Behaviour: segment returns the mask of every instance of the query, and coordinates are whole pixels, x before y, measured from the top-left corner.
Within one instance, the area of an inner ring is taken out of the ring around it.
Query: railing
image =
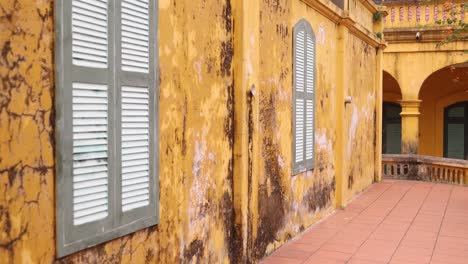
[[[384,19],[385,28],[402,28],[428,26],[440,26],[436,21],[445,20],[448,18],[456,18],[459,20],[466,21],[467,17],[462,6],[463,1],[445,2],[442,1],[430,3],[431,2],[426,3],[422,1],[418,3],[401,1],[403,2],[394,2],[384,3],[388,8],[388,15]]]
[[[382,160],[383,178],[401,179],[418,180],[434,182],[439,182],[463,185],[468,185],[468,161],[462,160],[443,158],[429,156],[411,155],[413,154],[403,155],[397,155],[383,154]]]

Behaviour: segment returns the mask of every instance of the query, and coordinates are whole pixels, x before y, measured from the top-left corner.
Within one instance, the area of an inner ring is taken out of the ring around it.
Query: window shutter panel
[[[109,44],[108,15],[108,7],[107,0],[93,0],[87,1],[73,0],[71,10],[71,26],[72,72],[70,80],[71,87],[66,87],[72,90],[71,98],[73,155],[72,172],[72,193],[73,225],[76,226],[97,221],[109,216],[109,137],[109,113],[109,101],[113,97],[109,95],[112,91],[111,83],[107,69],[109,64],[108,57]],[[103,72],[104,78],[86,74],[89,71]]]
[[[155,45],[149,45],[155,42],[155,28],[154,15],[151,15],[154,10],[154,1],[142,0],[122,0],[119,8],[120,12],[118,31],[117,59],[119,63],[118,85],[120,89],[120,100],[121,104],[120,115],[121,130],[120,137],[120,172],[121,182],[118,192],[119,208],[122,212],[121,225],[153,216],[157,213],[156,183],[154,182],[157,166],[157,158],[158,146],[156,142],[157,102],[155,94],[156,86],[155,80],[156,74],[154,64],[148,62],[155,62]]]
[[[90,222],[104,218],[108,216],[108,139],[108,89],[107,85],[74,82],[72,85],[73,101],[72,105],[73,117],[73,206],[73,221],[74,225],[78,225]]]
[[[111,7],[107,0],[74,0],[70,1],[56,1],[57,33],[56,77],[57,83],[56,95],[57,101],[57,192],[57,247],[59,257],[82,248],[91,243],[96,243],[95,237],[102,235],[112,228],[113,203],[111,198],[113,194],[113,174],[112,151],[113,142],[113,102],[114,98],[112,73],[112,44],[113,34],[109,27],[112,23],[112,19],[109,15]]]
[[[306,67],[305,63],[306,43],[306,35],[305,28],[302,23],[298,23],[295,28],[294,33],[294,48],[293,46],[294,54],[294,97],[293,138],[294,138],[293,143],[294,172],[297,172],[305,168],[305,137],[304,133],[305,129],[304,123],[305,119],[305,112],[306,108],[305,101],[305,79]]]
[[[311,26],[306,20],[303,19],[294,26],[293,56],[294,82],[293,125],[293,172],[298,173],[314,167],[314,139],[315,129],[314,127],[315,117],[315,38]]]
[[[309,169],[314,167],[314,158],[315,146],[314,142],[315,126],[314,127],[315,119],[315,53],[315,38],[311,28],[307,28],[306,33],[306,52],[305,56],[306,60],[306,90],[305,95],[306,107],[305,132],[306,136],[305,139],[306,165]]]
[[[123,86],[122,89],[122,175],[122,209],[124,212],[135,208],[143,207],[149,205],[149,163],[150,165],[149,155],[149,91],[148,87],[139,87]]]
[[[107,4],[107,0],[91,0],[87,1],[73,0],[72,3],[72,49],[73,65],[96,68],[107,68],[108,64],[108,40],[107,15],[108,9]]]
[[[158,168],[158,138],[157,61],[157,15],[158,1],[138,0],[111,1],[107,0],[73,0],[55,2],[57,43],[56,53],[57,143],[57,180],[56,184],[57,210],[57,252],[60,257],[158,223],[159,211],[157,172]]]
[[[122,50],[121,48],[122,56],[122,61],[121,63],[123,71],[149,73],[149,5],[147,0],[123,0],[121,10]]]

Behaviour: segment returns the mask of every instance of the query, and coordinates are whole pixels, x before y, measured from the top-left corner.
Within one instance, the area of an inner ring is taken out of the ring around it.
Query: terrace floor
[[[330,263],[360,263],[364,264],[375,263],[398,263],[402,264],[423,263],[445,264],[456,263],[464,264],[468,263],[468,187],[432,183],[409,181],[385,180],[381,183],[375,184],[355,199],[343,210],[338,211],[321,222],[308,229],[302,234],[276,251],[272,255],[260,262],[264,264],[282,263],[280,264],[311,263],[323,264]]]

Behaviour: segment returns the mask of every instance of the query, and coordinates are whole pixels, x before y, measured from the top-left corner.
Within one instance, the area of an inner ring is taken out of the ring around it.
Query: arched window
[[[468,101],[464,101],[466,102],[457,103],[449,106],[445,108],[444,115],[444,157],[459,159],[463,159],[468,160]]]
[[[311,26],[306,20],[302,19],[294,26],[293,33],[293,109],[292,127],[293,129],[293,170],[294,174],[314,168],[314,123],[315,119],[314,115],[315,111],[315,45],[316,41],[314,33]]]
[[[385,102],[383,104],[383,124],[382,149],[384,154],[401,154],[401,118],[400,114],[402,109],[400,105],[395,103]]]

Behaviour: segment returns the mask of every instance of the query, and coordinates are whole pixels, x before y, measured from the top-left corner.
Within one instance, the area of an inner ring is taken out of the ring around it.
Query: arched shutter
[[[304,124],[305,118],[305,79],[306,63],[305,65],[306,42],[305,38],[306,36],[305,27],[299,24],[295,27],[294,34],[294,107],[294,118],[293,116],[294,124],[294,147],[294,167],[296,172],[305,168],[305,139],[304,134],[305,128]]]
[[[315,38],[310,26],[305,20],[301,20],[294,28],[293,55],[293,95],[293,172],[298,173],[314,167],[314,114],[315,104],[314,100],[315,86]]]

